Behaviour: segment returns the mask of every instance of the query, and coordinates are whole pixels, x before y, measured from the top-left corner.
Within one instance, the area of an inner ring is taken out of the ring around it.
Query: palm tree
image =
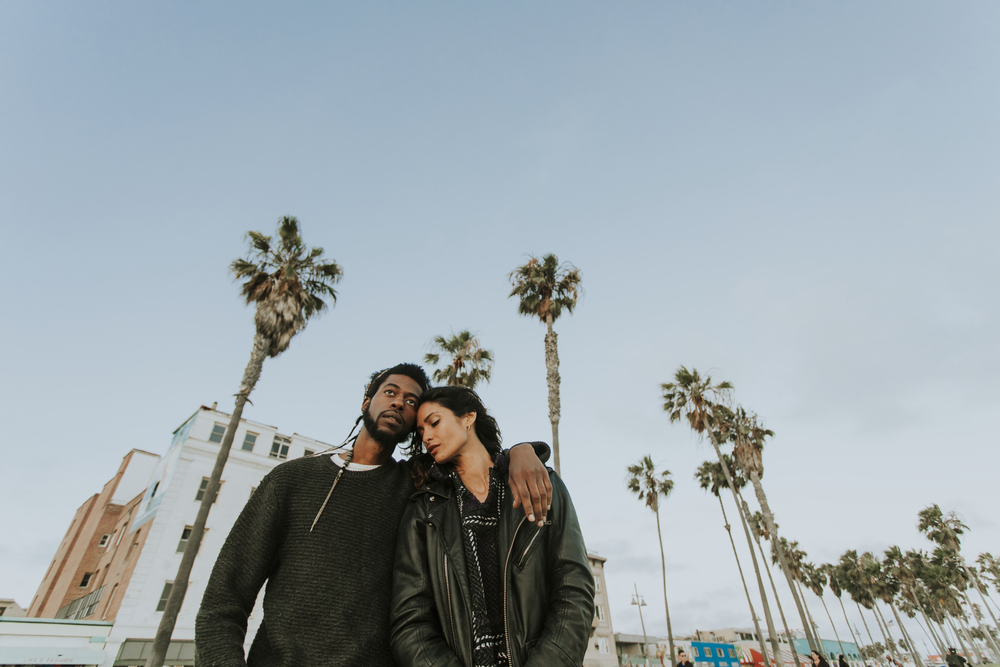
[[[784,537],[776,541],[772,540],[772,564],[779,564],[778,552],[779,548],[784,552],[791,575],[805,610],[805,633],[810,647],[815,650],[825,652],[823,646],[816,636],[817,626],[806,603],[802,584],[806,575],[803,569],[805,562],[806,553],[798,548],[799,543],[795,541],[790,542]]]
[[[837,630],[824,599],[824,592],[828,579],[826,571],[822,565],[818,567],[811,563],[802,563],[802,572],[806,586],[820,599],[837,640],[840,649],[840,653],[844,654],[844,649]],[[917,665],[914,667],[921,667]]]
[[[935,503],[918,513],[919,520],[918,529],[941,548],[953,553],[955,563],[964,575],[964,582],[960,589],[970,609],[974,609],[966,591],[967,587],[971,584],[979,593],[982,600],[993,620],[995,627],[1000,631],[1000,624],[986,602],[985,597],[976,582],[974,571],[966,565],[964,559],[961,555],[961,544],[959,536],[969,529],[958,517],[953,511],[945,515]],[[1000,645],[993,637],[992,633],[987,630],[984,632],[998,661],[1000,661]],[[973,623],[977,620],[973,617]]]
[[[841,607],[844,618],[856,647],[860,650],[861,646],[857,638],[846,614],[846,610],[843,605],[842,598],[843,589],[841,585],[838,572],[837,567],[831,564],[822,564],[818,569],[823,572],[827,579],[827,585],[838,600]]]
[[[659,511],[660,498],[667,498],[673,489],[674,484],[669,470],[656,471],[651,456],[646,455],[636,464],[628,467],[627,488],[637,495],[638,499],[645,502],[647,506],[655,512],[660,549],[664,592],[664,599],[670,655],[675,656],[671,622],[667,597],[665,566],[665,553],[663,545]]]
[[[530,255],[528,262],[512,271],[508,276],[513,286],[508,298],[517,296],[519,300],[518,312],[522,315],[536,317],[547,326],[544,342],[547,377],[549,414],[552,430],[553,465],[556,473],[560,474],[560,456],[558,432],[561,410],[559,365],[557,339],[553,326],[564,310],[571,315],[582,290],[580,271],[570,263],[560,264],[556,255],[548,254],[539,259]]]
[[[896,564],[902,560],[902,551],[897,547],[891,547],[885,551],[885,560],[879,564],[880,575],[878,578],[876,588],[878,597],[889,607],[902,634],[907,648],[914,660],[915,667],[919,667],[923,662],[916,650],[916,647],[902,622],[894,601],[897,595],[902,593],[902,584],[899,578],[899,569]]]
[[[711,492],[719,501],[724,520],[724,526],[730,540],[747,600],[762,655],[766,657],[767,653],[763,635],[760,628],[758,619],[753,606],[731,530],[726,513],[720,491],[723,488],[728,488],[728,484],[722,471],[721,464],[717,462],[704,461],[695,473],[695,478],[699,483],[700,488]],[[734,480],[738,487],[745,486],[746,480],[735,468],[735,463],[729,455],[722,454],[734,475]],[[747,530],[746,522],[743,518],[743,514],[738,507],[738,511],[745,531]],[[756,566],[756,557],[751,548],[751,554]],[[755,569],[759,579],[759,568]]]
[[[863,567],[856,550],[850,550],[841,555],[837,568],[838,580],[855,602],[867,633],[870,641],[870,645],[876,644],[862,610],[862,605],[870,611],[874,605],[874,600],[862,571]],[[884,662],[880,654],[878,662]]]
[[[770,534],[764,524],[762,512],[751,512],[748,504],[739,493],[744,515],[748,517],[747,521],[761,556],[761,559],[771,587],[787,641],[792,647],[792,654],[798,667],[801,667],[798,653],[791,644],[792,635],[786,619],[776,585],[762,545],[761,538],[770,540]]]
[[[433,346],[438,350],[449,355],[450,359],[441,367],[435,370],[432,375],[434,381],[452,386],[464,386],[472,390],[480,382],[489,383],[494,359],[492,351],[482,348],[479,339],[466,329],[446,339],[442,336],[435,336],[432,340]],[[436,353],[427,353],[424,358],[425,363],[436,365],[440,363],[440,355]]]
[[[806,631],[807,640],[812,648],[818,648],[800,597],[797,593],[793,578],[777,530],[776,524],[761,483],[763,473],[762,452],[766,437],[773,437],[773,431],[763,428],[755,414],[748,414],[741,408],[737,408],[735,415],[736,426],[733,430],[732,436],[735,444],[734,453],[736,460],[753,485],[768,530],[772,536],[771,543],[775,549],[779,564],[784,574],[801,620]]]
[[[702,378],[696,369],[689,370],[681,365],[675,374],[675,382],[661,384],[664,401],[663,410],[668,413],[671,423],[685,418],[695,433],[703,436],[707,434],[720,462],[721,467],[736,504],[740,506],[733,476],[721,450],[721,443],[728,439],[733,427],[732,413],[721,403],[727,400],[733,385],[724,381],[714,385],[710,376]],[[762,584],[758,583],[773,655],[778,667],[783,667],[784,663],[778,644],[773,622]],[[752,552],[752,544],[747,533],[748,546]],[[759,566],[754,562],[760,583]]]
[[[322,247],[308,248],[300,235],[298,219],[286,215],[277,223],[277,242],[272,243],[272,237],[253,231],[247,233],[250,246],[246,258],[233,261],[230,267],[238,280],[244,280],[240,293],[247,305],[255,304],[255,333],[250,357],[237,392],[235,406],[166,604],[146,667],[162,667],[169,641],[186,593],[191,570],[201,542],[209,512],[219,489],[221,476],[245,405],[259,378],[266,357],[276,357],[288,348],[292,338],[305,327],[308,320],[326,310],[325,297],[336,301],[334,286],[342,276],[342,268],[334,261],[324,261]]]

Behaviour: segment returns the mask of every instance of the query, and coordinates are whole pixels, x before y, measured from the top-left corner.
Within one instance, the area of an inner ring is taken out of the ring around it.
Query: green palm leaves
[[[432,377],[435,382],[463,386],[472,389],[480,382],[489,383],[494,359],[492,351],[483,348],[478,338],[466,329],[448,338],[437,336],[432,339],[432,346],[447,356],[443,365],[433,371]],[[424,358],[426,364],[441,365],[441,353],[427,353]]]
[[[638,463],[628,467],[627,488],[649,507],[652,511],[657,511],[660,497],[666,498],[672,492],[674,485],[669,469],[657,472],[650,456],[646,455]]]
[[[508,276],[512,284],[512,289],[508,297],[519,297],[518,313],[530,317],[537,317],[541,322],[550,324],[560,317],[563,310],[571,314],[582,291],[582,277],[580,271],[570,263],[560,264],[557,255],[549,254],[539,259],[530,255],[528,262],[512,271]]]
[[[305,326],[306,321],[327,308],[324,296],[336,301],[336,292],[333,287],[342,277],[342,269],[335,261],[324,261],[322,248],[308,248],[300,235],[298,219],[286,215],[278,223],[278,242],[272,243],[272,237],[253,231],[246,233],[251,245],[245,258],[232,261],[231,268],[237,280],[244,280],[240,294],[245,298],[247,305],[256,304],[255,324],[258,332],[268,340],[267,356],[275,357],[287,348],[292,337]]]

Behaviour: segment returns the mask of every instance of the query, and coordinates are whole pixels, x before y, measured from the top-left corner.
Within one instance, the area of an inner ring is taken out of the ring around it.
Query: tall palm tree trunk
[[[976,639],[972,633],[971,628],[967,620],[964,615],[958,617],[959,622],[974,652],[978,652],[981,662],[985,663],[988,662],[986,655],[982,648],[977,645]]]
[[[868,626],[860,605],[857,601],[855,601],[864,626],[866,628],[866,632],[869,636],[870,641],[870,645],[873,645],[877,642],[875,642]],[[879,663],[884,664],[884,657],[880,655],[877,660]]]
[[[876,621],[880,628],[880,630],[885,638],[887,651],[888,649],[895,660],[900,662],[900,659],[895,647],[895,642],[891,640],[891,636],[888,631],[888,627],[876,601],[873,605]]]
[[[254,337],[252,352],[236,397],[236,403],[203,497],[160,621],[145,667],[162,667],[173,630],[185,597],[193,564],[198,553],[209,514],[220,487],[220,480],[247,400],[259,378],[271,342],[263,335],[257,332]]]
[[[812,649],[818,648],[806,618],[802,602],[796,592],[794,583],[784,551],[781,545],[774,519],[761,484],[759,476],[756,471],[750,471],[749,476],[753,485],[771,540],[779,559],[779,564],[785,576],[798,612],[805,629],[807,641]]]
[[[675,655],[672,631],[672,627],[667,598],[667,594],[665,568],[665,553],[663,545],[658,508],[659,503],[657,498],[655,510],[659,540],[661,551],[661,560],[663,580],[663,590],[668,636],[668,640],[671,658],[672,663]]]
[[[823,596],[819,596],[822,604],[830,622],[832,627],[840,649],[840,653],[844,655],[844,649],[837,630],[828,609]],[[918,664],[917,667],[921,667]]]
[[[937,636],[933,631],[928,629],[930,625],[928,619],[924,615],[924,623],[920,622],[919,618],[915,618],[916,622],[920,626],[926,637],[930,640],[932,645],[938,650],[940,655],[944,656],[946,652],[945,648]]]
[[[776,586],[767,557],[763,549],[760,538],[755,534],[755,540],[760,551],[765,571],[768,577],[779,612],[786,638],[788,642],[797,667],[801,667],[801,664],[798,652],[794,649],[791,633],[787,622]],[[749,507],[744,500],[743,503],[744,512],[749,515]]]
[[[947,644],[942,637],[941,633],[938,632],[939,628],[935,627],[936,624],[928,617],[926,613],[921,610],[926,628],[930,633],[942,656],[946,655],[947,651]]]
[[[767,651],[766,653],[765,641],[753,606],[751,597],[747,586],[735,543],[721,497],[721,495],[717,495],[724,518],[725,528],[729,537],[737,564],[742,584],[744,589],[758,641],[761,650],[762,658],[766,661]],[[741,519],[744,517],[741,512]]]
[[[905,594],[909,594],[909,599],[920,612],[923,617],[926,627],[930,629],[930,632],[933,636],[932,643],[936,645],[941,652],[942,657],[947,653],[945,645],[937,635],[923,605],[918,599],[911,589],[905,586],[901,589]]]
[[[745,517],[742,523],[754,566],[769,636],[769,641],[772,647],[774,661],[778,667],[784,667],[784,660],[777,642],[777,638],[760,573],[760,569],[753,550],[752,541]],[[709,428],[709,436],[721,465],[724,474],[738,510],[742,513],[737,494],[736,486],[728,466],[722,454],[720,446],[713,432]],[[766,655],[762,657],[766,660]]]
[[[855,646],[857,652],[860,656],[860,650],[861,646],[858,641],[853,629],[846,614],[846,610],[844,607],[841,597],[837,595],[838,601],[842,609],[842,613],[845,619],[845,623],[847,624]]]
[[[962,637],[958,630],[955,626],[950,616],[945,615],[946,620],[956,638],[963,653],[963,655],[974,656],[974,653],[968,650]]]
[[[796,580],[797,587],[805,608],[810,627],[812,628],[817,650],[825,654],[825,648],[820,637],[818,637],[818,624],[816,623],[811,615],[811,611],[805,601],[806,600],[801,581]]]
[[[917,651],[916,647],[908,633],[893,603],[889,601],[888,605],[891,610],[907,644],[907,647],[914,660],[914,667],[921,667],[922,661]]]
[[[963,564],[967,577],[972,585],[978,592],[983,602],[983,606],[986,608],[994,622],[995,627],[1000,631],[1000,625],[998,625],[996,616],[993,613],[986,601],[986,599],[978,585],[978,580],[973,572]],[[984,627],[985,624],[979,622],[979,627],[983,631],[987,638],[987,643],[991,646],[997,662],[1000,662],[1000,647],[990,631],[988,626]],[[971,609],[973,609],[971,602],[967,594],[963,591]]]
[[[546,373],[548,393],[549,417],[552,429],[552,439],[553,467],[558,476],[560,473],[560,456],[558,430],[561,412],[559,362],[557,344],[557,335],[554,331],[552,316],[550,312],[546,318],[547,332],[544,338]]]

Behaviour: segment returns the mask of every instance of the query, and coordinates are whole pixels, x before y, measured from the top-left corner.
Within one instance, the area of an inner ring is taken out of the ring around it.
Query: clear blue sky
[[[819,562],[851,549],[927,546],[915,529],[916,513],[930,502],[960,512],[971,528],[967,554],[1000,550],[994,493],[999,458],[993,421],[1000,399],[997,303],[1000,195],[1000,4],[985,2],[340,3],[5,3],[0,4],[0,217],[5,252],[0,361],[3,459],[0,487],[0,593],[27,606],[75,510],[110,477],[129,448],[165,452],[172,431],[200,404],[229,405],[249,353],[253,322],[226,270],[250,228],[270,233],[281,214],[297,215],[308,243],[321,246],[345,268],[338,304],[266,367],[247,417],[330,442],[342,440],[356,416],[366,374],[398,361],[421,359],[430,337],[469,327],[497,356],[494,382],[482,392],[510,442],[548,437],[541,325],[517,316],[505,275],[531,253],[554,252],[582,269],[586,293],[575,314],[558,322],[563,382],[563,473],[578,505],[589,547],[607,557],[612,619],[617,631],[640,631],[629,593],[635,581],[648,600],[648,632],[664,633],[654,517],[623,489],[624,467],[647,453],[673,472],[677,490],[663,509],[675,631],[749,623],[717,504],[690,479],[710,451],[662,414],[659,387],[683,363],[735,383],[737,399],[762,415],[777,435],[765,453],[766,485],[783,531]]]

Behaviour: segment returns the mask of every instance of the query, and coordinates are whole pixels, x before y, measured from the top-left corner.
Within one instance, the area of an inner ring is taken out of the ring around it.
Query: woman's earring
[[[471,429],[471,425],[467,425],[467,431]]]

